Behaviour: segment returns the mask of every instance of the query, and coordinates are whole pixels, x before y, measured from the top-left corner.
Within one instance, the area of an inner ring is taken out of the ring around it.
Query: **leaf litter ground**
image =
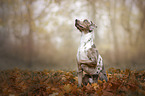
[[[0,71],[0,96],[49,96],[76,96],[145,96],[145,71],[138,71],[126,69],[126,70],[115,69],[113,68],[108,69],[107,74],[108,78],[108,82],[98,80],[98,83],[88,84],[85,86],[84,84],[82,87],[78,87],[78,83],[77,72],[75,71],[64,71],[60,70],[56,71],[50,71],[46,70],[42,71],[35,71],[21,70],[16,68],[12,70],[10,70]]]

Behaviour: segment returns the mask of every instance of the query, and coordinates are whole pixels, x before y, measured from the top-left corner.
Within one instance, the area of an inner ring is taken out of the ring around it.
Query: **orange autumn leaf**
[[[66,84],[63,86],[63,90],[67,93],[68,93],[72,90],[72,86],[70,84]]]
[[[52,70],[36,71],[21,70],[17,68],[16,69],[10,70],[0,71],[0,96],[7,96],[11,95],[11,94],[16,96],[23,95],[34,96],[32,95],[42,96],[40,95],[47,96],[51,96],[55,95],[62,96],[86,96],[90,95],[95,96],[105,96],[109,95],[120,96],[118,95],[124,96],[128,95],[128,91],[132,95],[136,94],[140,94],[144,96],[145,90],[145,71],[136,71],[127,69],[126,71],[112,68],[107,74],[108,82],[102,81],[100,80],[96,83],[89,84],[89,83],[85,86],[84,84],[83,87],[78,87],[78,81],[77,72],[75,71],[67,71],[60,70],[56,71]]]

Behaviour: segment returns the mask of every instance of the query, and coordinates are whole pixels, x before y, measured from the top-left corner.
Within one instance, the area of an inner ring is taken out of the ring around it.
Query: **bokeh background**
[[[81,19],[79,20],[87,19],[91,20],[99,27],[93,31],[95,31],[95,39],[94,41],[98,49],[104,60],[105,65],[106,69],[113,67],[121,69],[127,68],[140,70],[145,69],[145,0],[0,0],[0,70],[10,69],[17,67],[22,69],[39,70],[47,69],[50,70],[77,70],[76,57],[77,49],[80,43],[81,33],[75,28],[74,24],[75,19]]]

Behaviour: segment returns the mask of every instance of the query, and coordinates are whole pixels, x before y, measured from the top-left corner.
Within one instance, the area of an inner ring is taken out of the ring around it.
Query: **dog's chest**
[[[89,47],[90,49],[93,44],[93,35],[91,34],[85,34],[87,35],[82,35],[80,45],[78,49],[77,55],[77,59],[80,60],[89,60],[89,58],[87,56],[87,49],[88,51]]]
[[[79,60],[89,60],[89,58],[87,56],[87,50],[92,47],[89,45],[85,45],[87,46],[81,46],[78,48],[77,57]]]

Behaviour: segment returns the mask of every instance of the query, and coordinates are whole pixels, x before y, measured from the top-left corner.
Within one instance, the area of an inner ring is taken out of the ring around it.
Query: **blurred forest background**
[[[80,41],[81,33],[75,28],[74,23],[75,19],[81,19],[79,20],[87,19],[91,20],[99,27],[95,31],[95,39],[94,41],[98,49],[104,60],[106,68],[114,67],[119,69],[130,68],[134,69],[141,70],[145,68],[145,0],[0,0],[0,70],[12,68],[16,67],[24,69],[40,70],[47,69],[52,69],[56,70],[60,69],[69,70],[77,70],[76,55],[77,51]]]

